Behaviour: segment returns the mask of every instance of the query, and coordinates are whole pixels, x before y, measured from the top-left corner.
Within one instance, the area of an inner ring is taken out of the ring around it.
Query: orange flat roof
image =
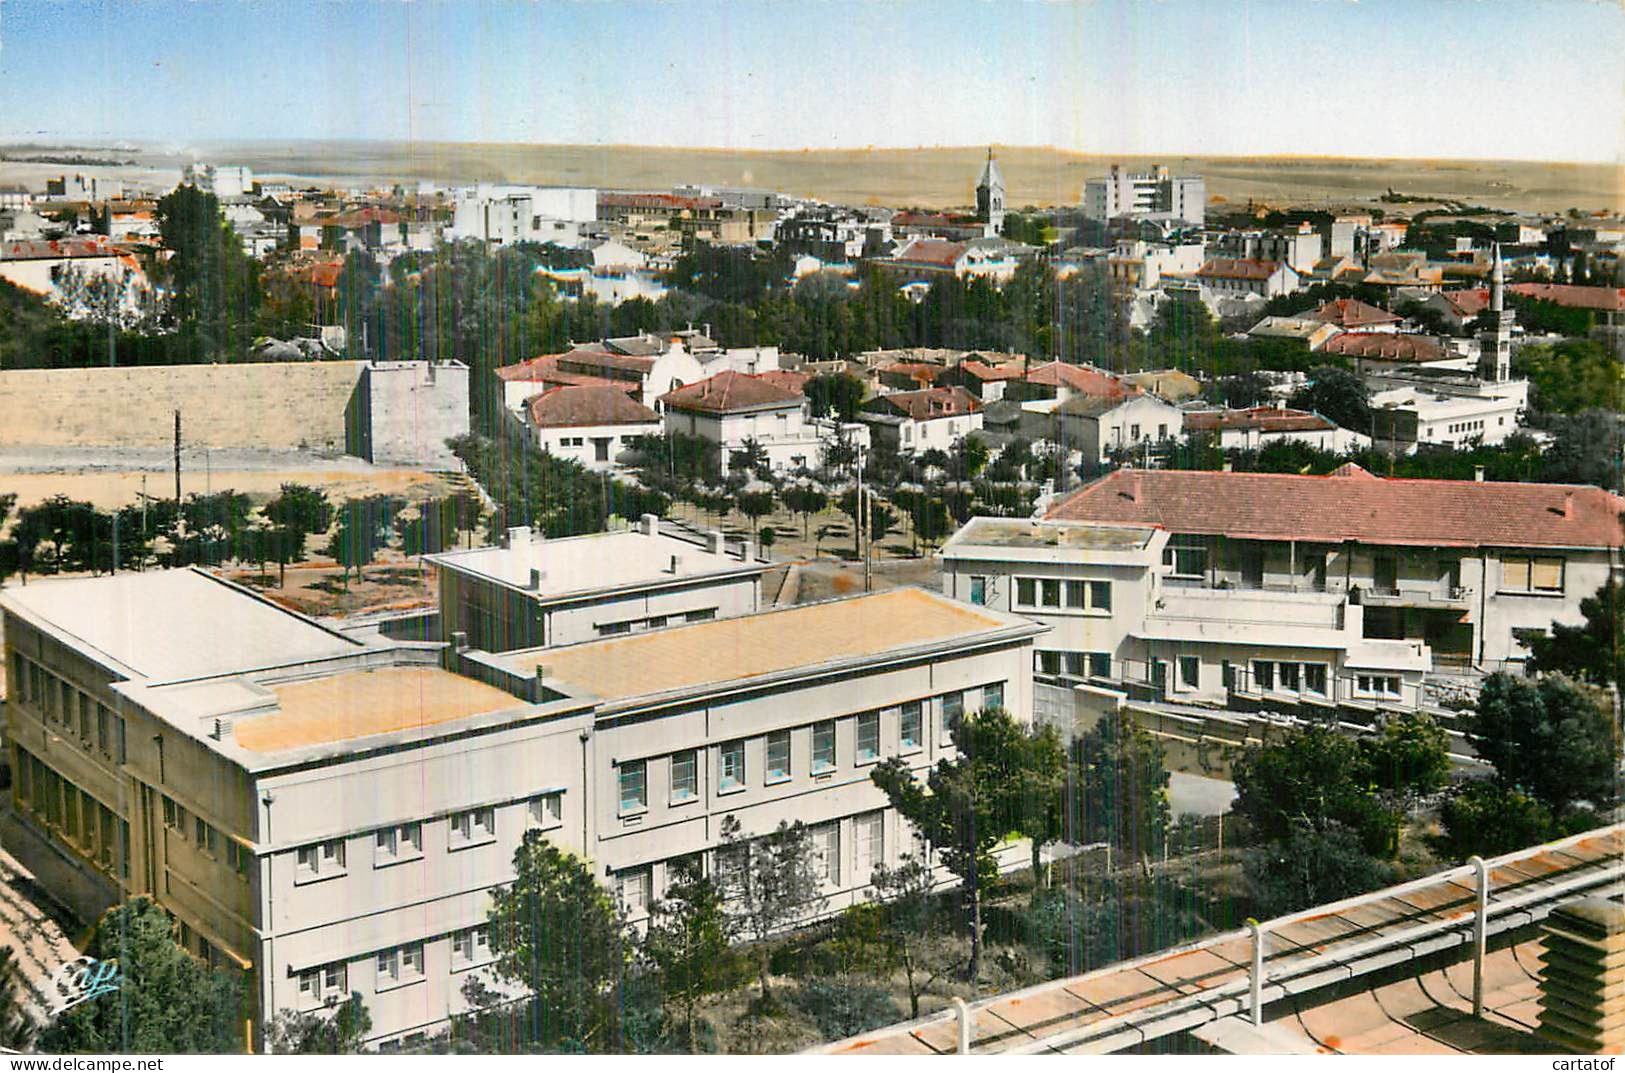
[[[405,667],[350,672],[306,681],[267,686],[278,697],[279,712],[239,719],[233,733],[238,744],[251,752],[270,753],[453,722],[465,718],[524,706],[524,702],[497,688],[433,667]]]

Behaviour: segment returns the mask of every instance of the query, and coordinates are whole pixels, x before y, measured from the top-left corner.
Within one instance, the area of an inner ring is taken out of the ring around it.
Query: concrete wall
[[[181,410],[184,447],[284,449],[305,448],[339,453],[354,449],[360,438],[356,394],[364,365],[358,362],[319,362],[315,363],[257,363],[48,370],[8,370],[0,373],[0,447],[166,447],[173,444],[175,410]]]
[[[469,432],[469,369],[460,363],[403,361],[369,364],[365,369],[363,380],[368,420],[362,423],[361,457],[378,464],[411,465],[437,470],[461,471],[463,466],[446,445],[446,440]]]

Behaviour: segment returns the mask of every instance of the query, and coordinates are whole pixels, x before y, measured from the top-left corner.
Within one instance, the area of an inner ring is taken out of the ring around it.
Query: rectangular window
[[[1111,599],[1111,583],[1107,581],[1089,581],[1090,595],[1090,608],[1099,611],[1110,611],[1112,606]]]
[[[839,822],[831,822],[813,827],[812,833],[815,850],[821,859],[823,880],[833,886],[839,886],[841,879],[840,828]]]
[[[1207,552],[1206,545],[1200,541],[1186,538],[1178,543],[1171,543],[1164,549],[1164,563],[1172,567],[1172,574],[1180,576],[1201,576],[1206,573],[1207,563]]]
[[[1255,687],[1261,690],[1273,690],[1275,685],[1275,677],[1274,673],[1275,665],[1273,661],[1254,661],[1252,665]]]
[[[951,730],[955,722],[963,716],[964,698],[962,692],[952,692],[942,696],[942,707],[943,729]]]
[[[899,735],[900,747],[906,751],[920,748],[923,744],[922,733],[922,707],[920,701],[910,701],[901,706],[899,718]]]
[[[620,813],[626,813],[642,811],[647,808],[646,780],[646,763],[642,760],[621,762],[619,769]]]
[[[791,776],[791,736],[789,730],[769,733],[766,738],[766,782],[773,783],[788,780]]]
[[[173,829],[177,826],[177,806],[173,799],[164,795],[162,804],[163,814],[163,821],[166,828]]]
[[[744,741],[734,741],[721,746],[719,752],[719,767],[718,790],[723,793],[734,791],[744,787],[746,778]]]
[[[862,763],[878,760],[880,747],[880,720],[878,712],[869,712],[858,715],[856,723],[856,762]]]
[[[1037,605],[1037,583],[1035,579],[1029,578],[1017,578],[1016,582],[1017,590],[1017,606],[1032,607]]]
[[[1087,586],[1085,582],[1076,580],[1067,580],[1065,584],[1065,603],[1068,608],[1081,609],[1087,607]]]
[[[986,684],[983,689],[983,708],[1004,708],[1004,682]]]
[[[1278,666],[1280,688],[1285,691],[1295,692],[1299,690],[1301,682],[1300,675],[1300,664],[1293,662],[1280,662]]]
[[[375,832],[375,866],[382,866],[422,856],[422,846],[421,823],[411,823],[380,829]]]
[[[697,622],[708,621],[716,618],[717,608],[706,608],[687,612],[684,617],[686,622]]]
[[[1531,587],[1533,591],[1560,593],[1564,588],[1564,560],[1560,558],[1538,558],[1533,560],[1531,568]]]
[[[449,818],[449,847],[455,848],[487,842],[494,838],[494,810],[490,808],[483,808],[452,814]]]
[[[1180,656],[1179,661],[1180,684],[1186,688],[1193,689],[1199,688],[1200,682],[1200,658],[1195,656]]]
[[[531,825],[544,830],[549,830],[562,826],[562,792],[554,792],[533,797],[528,803],[528,818]]]
[[[646,910],[651,897],[652,887],[652,877],[649,867],[643,867],[621,871],[617,875],[617,890],[624,909],[629,916],[642,915]]]
[[[697,751],[690,750],[672,755],[671,762],[671,800],[675,803],[694,799],[698,794]]]
[[[970,602],[977,605],[986,605],[987,578],[983,576],[971,576],[970,581]]]
[[[1061,604],[1061,582],[1057,579],[1040,579],[1040,601],[1042,606],[1048,608],[1059,608]]]
[[[1040,673],[1053,676],[1061,674],[1063,663],[1063,656],[1061,652],[1045,650],[1034,650],[1036,670]]]
[[[20,653],[12,652],[10,659],[10,670],[9,681],[11,690],[18,701],[28,701],[25,667],[27,663]]]
[[[1323,696],[1327,695],[1328,670],[1326,664],[1304,664],[1304,687],[1307,692]]]
[[[78,718],[79,734],[82,744],[88,748],[93,738],[93,725],[95,721],[94,709],[96,705],[88,694],[79,693],[79,714]]]
[[[452,967],[454,971],[485,963],[491,960],[488,927],[482,925],[454,933],[452,937]]]
[[[1111,657],[1109,653],[1103,652],[1092,652],[1087,654],[1089,663],[1089,672],[1092,677],[1111,678]]]
[[[98,744],[101,752],[107,756],[112,756],[112,713],[105,705],[98,706]]]
[[[301,878],[319,878],[342,874],[345,867],[345,844],[343,839],[336,839],[309,846],[301,847],[297,850],[297,875]],[[204,837],[200,831],[199,837],[200,843]]]
[[[836,768],[836,729],[834,721],[826,721],[814,725],[812,731],[812,772],[816,774],[832,771]]]
[[[883,813],[878,811],[857,816],[854,821],[855,876],[863,882],[867,883],[875,866],[884,863],[883,826]]]
[[[303,1004],[321,1005],[329,998],[343,998],[347,991],[347,973],[345,963],[337,962],[321,966],[300,973],[299,980],[300,997]]]
[[[240,878],[247,879],[251,871],[255,855],[249,850],[235,841],[227,839],[226,845],[227,863]]]

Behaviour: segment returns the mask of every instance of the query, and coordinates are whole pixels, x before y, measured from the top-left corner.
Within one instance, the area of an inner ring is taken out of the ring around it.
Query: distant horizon
[[[634,150],[645,149],[702,154],[752,155],[953,152],[993,149],[996,157],[1003,150],[1046,152],[1082,159],[1191,159],[1225,161],[1292,160],[1331,162],[1506,163],[1617,169],[1625,175],[1625,164],[1615,161],[1512,156],[1384,155],[1284,152],[1200,152],[1185,150],[1088,151],[1041,143],[944,143],[905,145],[745,147],[648,142],[545,142],[511,140],[415,139],[356,136],[232,136],[191,139],[184,146],[167,139],[141,138],[115,139],[75,136],[46,138],[0,135],[0,148],[141,150],[179,156],[200,147],[357,144],[399,146],[425,145],[582,150]]]

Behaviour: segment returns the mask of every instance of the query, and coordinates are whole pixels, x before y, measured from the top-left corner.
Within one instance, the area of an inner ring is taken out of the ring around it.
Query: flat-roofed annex
[[[278,606],[234,584],[194,568],[122,573],[109,577],[35,581],[0,592],[0,608],[57,634],[65,643],[128,674],[154,680],[179,680],[355,654],[365,649],[363,644]]]
[[[551,600],[592,592],[678,581],[690,578],[764,572],[769,564],[745,562],[728,553],[716,554],[690,542],[661,534],[650,535],[634,530],[557,539],[527,536],[509,547],[493,547],[443,553],[427,557],[441,567],[533,593],[538,599]],[[539,571],[538,586],[530,589],[532,570]]]
[[[988,517],[974,517],[950,539],[952,544],[1018,548],[1069,548],[1116,551],[1136,550],[1145,547],[1153,538],[1156,530],[1146,527]]]
[[[504,653],[492,660],[525,677],[540,667],[544,685],[575,695],[590,695],[609,703],[748,681],[798,669],[872,657],[931,644],[1007,633],[1013,638],[1042,632],[1044,627],[999,612],[960,603],[918,588],[899,588],[871,594],[569,646]]]
[[[435,726],[500,711],[527,707],[526,702],[487,684],[434,667],[399,667],[351,671],[302,681],[265,685],[277,699],[278,711],[238,719],[232,729],[236,741],[245,750],[265,754]]]

